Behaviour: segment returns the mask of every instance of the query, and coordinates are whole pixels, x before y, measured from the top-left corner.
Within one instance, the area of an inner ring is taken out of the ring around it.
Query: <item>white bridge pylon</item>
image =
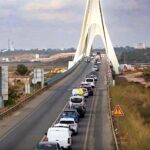
[[[91,50],[94,40],[97,35],[101,37],[104,44],[107,56],[109,60],[113,66],[115,72],[118,73],[118,70],[119,64],[114,50],[108,33],[103,15],[102,8],[100,0],[87,0],[86,8],[82,28],[80,40],[78,45],[77,50],[75,54],[74,60],[71,62],[69,62],[69,68],[73,66],[75,64],[84,56],[90,56]]]

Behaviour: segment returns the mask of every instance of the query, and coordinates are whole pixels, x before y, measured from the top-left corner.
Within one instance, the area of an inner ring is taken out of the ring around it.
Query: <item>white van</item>
[[[94,89],[95,87],[95,79],[93,78],[85,78],[84,82],[89,83]]]
[[[51,127],[50,129],[49,127],[47,134],[48,142],[57,142],[60,146],[62,148],[67,149],[71,149],[71,137],[70,132],[68,128],[55,127]]]
[[[84,106],[85,104],[85,100],[83,96],[77,96],[79,95],[70,97],[69,104],[70,107],[75,106]]]

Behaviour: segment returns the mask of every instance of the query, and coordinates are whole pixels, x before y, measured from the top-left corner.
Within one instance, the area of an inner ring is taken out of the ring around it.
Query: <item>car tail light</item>
[[[69,137],[68,139],[68,144],[72,143],[71,142],[71,139]]]

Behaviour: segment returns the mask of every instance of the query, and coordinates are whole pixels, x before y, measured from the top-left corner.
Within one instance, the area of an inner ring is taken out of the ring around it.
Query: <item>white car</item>
[[[99,60],[97,60],[97,64],[101,64],[101,61]]]
[[[98,71],[99,69],[97,65],[95,65],[92,67],[92,71]]]
[[[91,86],[89,83],[85,82],[81,82],[80,85],[81,88],[87,86]]]
[[[73,132],[73,133],[77,134],[78,132],[78,125],[75,121],[74,118],[61,118],[59,123],[62,124],[66,124],[70,126],[70,128]]]
[[[70,127],[70,125],[66,124],[58,123],[53,126],[56,127],[60,128],[58,127],[63,128],[68,128],[70,132],[70,135],[72,135],[72,131]]]
[[[85,78],[84,82],[89,83],[94,89],[95,87],[95,82],[94,78]]]
[[[92,79],[93,77],[96,82],[98,79],[96,75],[92,74],[90,76]]]
[[[71,96],[69,101],[69,105],[70,107],[75,106],[85,106],[85,100],[83,96],[77,96],[79,95],[75,96]]]
[[[71,149],[71,143],[72,145],[71,141],[71,137],[70,132],[68,128],[54,127],[50,127],[48,130],[47,134],[48,142],[57,142],[60,146],[61,148],[70,149]]]

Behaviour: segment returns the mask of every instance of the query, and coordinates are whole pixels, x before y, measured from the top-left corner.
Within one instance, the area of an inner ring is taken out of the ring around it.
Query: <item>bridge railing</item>
[[[47,85],[53,84],[54,82],[59,80],[65,77],[71,73],[79,64],[79,62],[77,63],[71,68],[65,72],[57,75],[53,77],[48,79],[45,83]]]

